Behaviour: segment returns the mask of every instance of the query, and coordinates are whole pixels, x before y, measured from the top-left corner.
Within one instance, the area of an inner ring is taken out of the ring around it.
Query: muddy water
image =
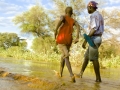
[[[96,83],[95,80],[95,76],[93,68],[89,69],[90,68],[86,68],[82,79],[80,78],[76,78],[76,83],[72,84],[74,83],[69,82],[70,79],[69,74],[66,67],[65,66],[63,77],[61,78],[57,76],[57,72],[59,71],[59,63],[47,62],[49,63],[41,62],[35,62],[24,60],[20,60],[6,59],[2,59],[1,57],[0,62],[0,67],[6,68],[4,69],[12,73],[16,73],[28,76],[33,76],[48,80],[53,81],[54,81],[60,84],[59,88],[56,90],[120,90],[120,72],[119,68],[113,68],[105,69],[101,69],[101,73],[102,81],[101,83]],[[74,73],[78,73],[80,69],[80,67],[73,67],[73,69]],[[5,80],[7,81],[2,81],[3,86],[7,83],[12,81],[9,81]],[[14,90],[20,90],[20,87],[16,87],[14,88],[18,88]],[[12,87],[12,86],[13,85],[9,86]],[[8,89],[11,90],[13,89]],[[0,82],[1,84],[1,80]]]

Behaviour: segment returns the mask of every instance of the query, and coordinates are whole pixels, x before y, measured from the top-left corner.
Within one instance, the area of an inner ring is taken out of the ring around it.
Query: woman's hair
[[[66,15],[68,13],[72,15],[73,14],[73,10],[72,7],[66,7],[65,11]]]

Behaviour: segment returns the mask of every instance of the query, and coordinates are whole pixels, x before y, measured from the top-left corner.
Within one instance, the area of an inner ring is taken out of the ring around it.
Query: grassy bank
[[[57,53],[51,50],[47,50],[47,52],[45,52],[45,53],[41,51],[42,52],[37,53],[28,51],[29,50],[23,50],[22,48],[18,47],[12,47],[6,50],[2,48],[0,48],[0,57],[5,57],[3,58],[11,57],[17,59],[31,60],[36,61],[44,61],[49,62],[47,61],[55,62],[59,62],[60,58],[60,54],[59,52]],[[100,50],[100,57],[99,59],[101,68],[109,68],[114,67],[116,68],[120,66],[120,58],[119,51],[120,51],[118,46],[107,44],[102,44],[104,45],[101,45],[99,52]],[[81,66],[84,58],[84,54],[85,50],[80,47],[82,46],[78,43],[79,44],[74,45],[74,47],[72,46],[70,53],[70,60],[72,63],[72,65],[77,66]],[[91,67],[92,65],[92,63],[89,63],[88,67]]]
[[[5,50],[2,48],[0,48],[1,53],[0,51],[0,57],[5,57],[3,58],[12,57],[16,59],[33,60],[36,61],[57,61],[57,59],[60,55],[54,53],[54,52],[50,54],[48,51],[46,54],[42,52],[40,53],[31,52],[27,50],[24,50],[18,47],[12,47],[10,48],[6,50]]]

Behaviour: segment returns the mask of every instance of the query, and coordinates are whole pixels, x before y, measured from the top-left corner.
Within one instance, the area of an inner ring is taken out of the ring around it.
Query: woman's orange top
[[[57,40],[56,40],[58,44],[60,44],[71,45],[72,43],[72,36],[74,21],[75,23],[74,19],[66,15],[65,17],[64,15],[65,20],[64,23],[60,28],[57,38]]]

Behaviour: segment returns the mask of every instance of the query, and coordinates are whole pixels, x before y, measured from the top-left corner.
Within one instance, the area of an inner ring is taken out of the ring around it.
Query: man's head
[[[72,7],[66,7],[65,12],[67,14],[73,15],[71,14],[73,14],[73,10]]]
[[[95,12],[98,7],[96,6],[99,4],[94,1],[90,1],[87,6],[88,13],[90,14],[94,12],[94,10]]]

